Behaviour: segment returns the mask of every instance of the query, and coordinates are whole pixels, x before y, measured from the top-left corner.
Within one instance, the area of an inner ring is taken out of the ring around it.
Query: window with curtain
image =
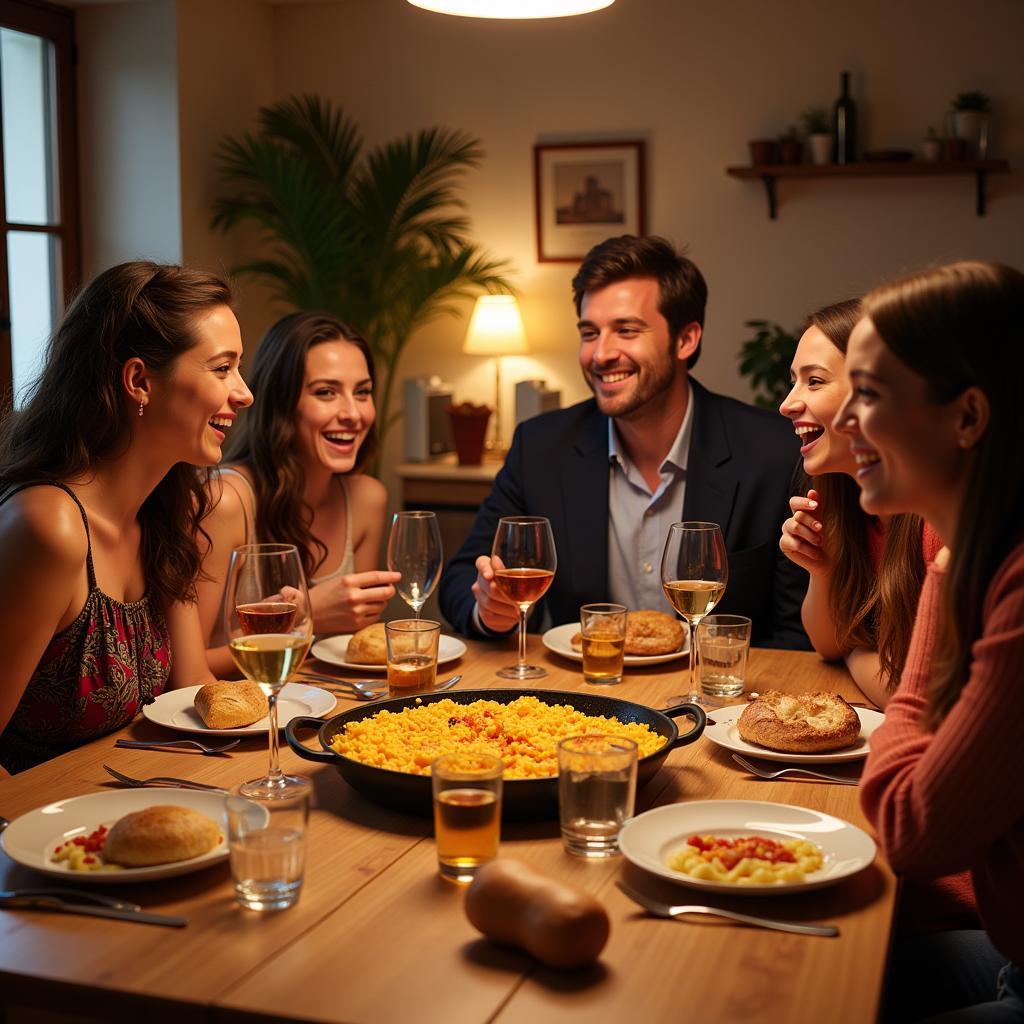
[[[13,398],[15,406],[39,370],[46,343],[79,276],[79,247],[77,205],[77,158],[75,140],[73,13],[35,0],[0,0],[0,221],[4,232],[0,244],[0,392],[5,409]]]

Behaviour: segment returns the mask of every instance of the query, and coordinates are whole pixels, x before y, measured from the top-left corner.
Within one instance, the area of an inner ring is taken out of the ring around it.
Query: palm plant
[[[217,156],[225,193],[214,202],[213,227],[227,231],[246,221],[257,225],[268,256],[232,267],[233,273],[263,279],[275,296],[294,308],[323,310],[353,325],[365,336],[374,353],[378,372],[378,426],[382,437],[401,413],[390,411],[395,372],[402,353],[416,330],[442,315],[459,313],[454,301],[484,291],[510,291],[507,262],[494,260],[468,241],[469,222],[457,192],[460,177],[483,159],[477,140],[461,132],[433,127],[377,147],[364,156],[356,124],[341,108],[308,94],[260,109],[257,132],[223,139]]]

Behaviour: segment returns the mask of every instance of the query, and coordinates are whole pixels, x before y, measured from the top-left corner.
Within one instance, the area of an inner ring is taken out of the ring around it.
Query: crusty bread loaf
[[[624,651],[626,655],[649,656],[673,653],[681,649],[685,636],[684,628],[681,622],[671,614],[655,610],[641,610],[628,613],[625,646]],[[578,631],[570,640],[571,645],[578,650],[582,648],[582,634]]]
[[[360,630],[352,636],[349,642],[345,657],[346,661],[359,664],[382,665],[387,664],[387,654],[385,630],[385,623],[375,623]]]
[[[107,836],[102,851],[103,860],[127,867],[140,867],[180,861],[207,853],[223,840],[218,826],[208,817],[192,809],[169,805],[157,805],[124,816],[114,823]]]
[[[219,681],[202,686],[195,697],[195,706],[206,727],[213,729],[231,729],[250,725],[267,715],[269,710],[267,696],[258,684],[247,680],[239,681]]]
[[[855,743],[860,736],[860,721],[854,709],[839,695],[824,692],[790,695],[768,690],[745,707],[737,722],[739,736],[747,742],[777,751],[791,753],[819,753],[843,749]]]

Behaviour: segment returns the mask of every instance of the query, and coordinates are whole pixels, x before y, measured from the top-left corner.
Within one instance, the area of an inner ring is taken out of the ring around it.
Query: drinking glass
[[[429,511],[402,511],[394,514],[387,549],[387,565],[389,570],[401,573],[402,578],[396,586],[401,597],[412,609],[415,618],[419,618],[422,607],[437,585],[442,565],[442,546],[436,514]]]
[[[592,684],[617,684],[622,682],[628,610],[625,605],[610,603],[595,603],[581,606],[580,614],[583,673],[585,681]]]
[[[435,832],[440,874],[451,882],[466,883],[472,880],[479,866],[497,857],[500,837],[503,761],[488,753],[468,752],[443,755],[431,764]]]
[[[519,609],[518,656],[517,664],[500,669],[496,674],[502,678],[520,680],[536,679],[547,675],[545,669],[527,664],[526,659],[527,620],[530,609],[545,593],[552,583],[557,564],[554,542],[549,520],[543,517],[520,516],[500,518],[492,549],[492,561],[495,566],[493,585],[500,595],[516,605]]]
[[[707,616],[700,624],[697,633],[701,667],[701,688],[704,693],[713,697],[733,698],[743,694],[752,626],[751,619],[745,616],[724,614]]]
[[[636,790],[638,747],[635,741],[623,737],[595,734],[587,734],[562,740],[558,744],[560,826],[564,844],[569,853],[589,858],[603,858],[619,854],[618,836],[622,826],[633,814]]]
[[[402,697],[431,692],[435,689],[440,633],[441,626],[439,622],[419,619],[402,619],[391,621],[385,625],[387,659],[387,681],[389,697]]]
[[[302,780],[284,775],[279,767],[278,694],[291,673],[299,668],[309,648],[312,637],[312,616],[304,572],[297,548],[287,544],[251,544],[233,549],[229,568],[224,605],[225,631],[235,664],[249,680],[269,687],[269,768],[266,776],[241,784],[240,796],[261,799],[284,798],[292,787],[306,785]]]
[[[247,909],[262,911],[284,909],[293,905],[298,899],[304,878],[306,830],[312,786],[310,780],[296,777],[283,793],[262,799],[236,794],[227,798],[230,864],[237,902]]]
[[[717,524],[704,522],[679,522],[670,527],[662,557],[661,578],[666,596],[677,612],[687,620],[689,629],[689,691],[687,695],[668,697],[670,704],[695,703],[716,707],[720,705],[702,696],[697,684],[698,647],[695,635],[700,620],[713,609],[725,592],[728,580],[728,558],[721,530]]]

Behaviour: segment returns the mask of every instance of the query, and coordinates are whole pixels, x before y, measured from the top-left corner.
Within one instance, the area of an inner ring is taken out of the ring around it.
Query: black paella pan
[[[317,718],[299,717],[292,719],[284,729],[285,739],[293,751],[307,760],[334,765],[344,780],[373,802],[424,816],[433,812],[430,775],[416,775],[368,765],[339,754],[331,748],[331,741],[351,723],[371,717],[382,710],[397,711],[444,700],[465,704],[478,700],[489,700],[507,704],[521,696],[532,696],[549,705],[567,704],[588,715],[618,718],[619,722],[644,724],[667,741],[660,749],[638,759],[638,788],[654,776],[670,752],[697,739],[704,730],[706,719],[703,709],[693,704],[683,704],[661,712],[634,702],[602,695],[566,691],[494,689],[454,691],[391,699],[348,710],[324,722]],[[558,798],[557,775],[549,778],[505,780],[503,790],[503,817],[517,820],[543,818],[557,814]],[[299,729],[318,729],[319,751],[305,746],[296,734]],[[693,718],[694,726],[682,734],[673,719],[682,716]]]

